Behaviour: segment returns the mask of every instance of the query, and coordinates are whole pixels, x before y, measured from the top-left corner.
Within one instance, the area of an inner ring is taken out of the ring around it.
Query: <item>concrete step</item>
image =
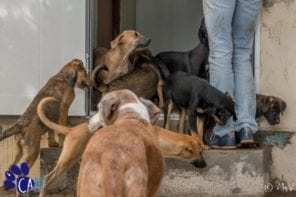
[[[235,150],[209,150],[205,151],[204,156],[207,163],[207,167],[203,169],[199,169],[185,162],[174,159],[166,159],[166,171],[162,181],[161,187],[159,192],[159,196],[227,196],[235,195],[238,196],[261,196],[264,192],[264,183],[268,180],[268,176],[265,170],[264,165],[265,151],[262,149],[239,149]],[[59,177],[59,181],[51,187],[51,192],[56,193],[75,193],[76,185],[76,181],[79,165],[77,165],[67,172],[66,176]],[[60,148],[43,148],[41,151],[41,177],[44,177],[54,166],[60,152]]]
[[[264,183],[268,180],[268,176],[264,168],[264,149],[238,149],[236,150],[211,150],[205,151],[204,156],[207,163],[207,167],[203,169],[198,169],[193,166],[192,165],[182,161],[174,159],[166,159],[166,171],[162,181],[162,184],[160,189],[159,196],[229,196],[233,195],[246,196],[259,196],[264,194]]]

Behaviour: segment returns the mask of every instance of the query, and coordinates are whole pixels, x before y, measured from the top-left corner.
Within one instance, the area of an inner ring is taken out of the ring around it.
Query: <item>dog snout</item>
[[[280,119],[278,118],[276,119],[272,120],[274,121],[269,121],[269,124],[274,125],[279,124],[280,123]]]
[[[204,159],[202,158],[198,160],[196,160],[190,163],[193,165],[197,168],[205,168],[207,165]]]
[[[150,38],[147,38],[143,36],[139,41],[139,45],[137,46],[142,47],[146,47],[150,44],[151,40]]]

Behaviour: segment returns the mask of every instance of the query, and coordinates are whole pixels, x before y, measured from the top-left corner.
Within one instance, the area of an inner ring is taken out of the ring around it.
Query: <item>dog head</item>
[[[124,89],[126,90],[119,90],[108,93],[103,97],[98,105],[98,112],[90,119],[88,127],[90,132],[94,132],[98,129],[105,126],[115,123],[117,120],[131,118],[139,119],[143,119],[152,123],[155,123],[158,119],[160,112],[159,108],[156,107],[152,102],[145,99],[139,99],[132,91]]]
[[[85,69],[82,61],[78,59],[73,59],[73,60],[66,64],[61,71],[63,77],[67,83],[68,84],[72,87],[77,87],[81,89],[85,89],[89,88],[90,84],[90,79],[88,75],[87,74],[86,69]]]
[[[234,99],[227,91],[226,93],[221,95],[222,96],[221,99],[216,99],[217,102],[214,104],[210,104],[207,110],[206,110],[214,119],[217,124],[222,126],[225,125],[229,118],[233,117],[235,121],[236,119],[234,107]]]
[[[203,146],[204,147],[202,142],[196,133],[190,133],[191,135],[177,133],[170,131],[166,129],[155,126],[156,129],[158,134],[159,142],[162,151],[164,156],[166,157],[170,157],[186,161],[198,168],[202,168],[206,167],[206,163],[204,159],[202,154],[203,150]]]
[[[274,96],[270,96],[260,95],[261,96],[257,96],[257,108],[256,117],[259,113],[259,116],[262,115],[265,117],[270,125],[275,125],[280,123],[280,115],[284,112],[286,108],[286,104],[283,100],[279,98]]]
[[[140,47],[144,47],[148,46],[151,40],[152,39],[147,38],[139,33],[139,32],[132,30],[125,30],[112,41],[111,42],[111,48],[113,49],[117,47],[127,49],[126,51],[132,52],[135,49]]]
[[[205,23],[205,19],[203,18],[201,22],[201,25],[200,25],[198,34],[200,42],[201,43],[207,46],[207,47],[209,46],[208,37],[207,31]]]

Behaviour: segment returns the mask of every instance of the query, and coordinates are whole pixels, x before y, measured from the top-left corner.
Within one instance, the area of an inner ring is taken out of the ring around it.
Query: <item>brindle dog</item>
[[[15,135],[17,148],[17,153],[12,163],[9,167],[21,160],[27,163],[31,168],[39,154],[41,137],[44,134],[49,130],[40,120],[36,112],[37,105],[42,98],[51,96],[58,100],[60,104],[59,106],[51,106],[46,110],[51,118],[53,119],[58,117],[58,123],[62,125],[66,124],[69,108],[73,101],[75,96],[74,87],[77,87],[83,89],[88,88],[90,84],[90,80],[88,76],[81,60],[75,59],[65,65],[56,75],[49,79],[45,86],[40,90],[26,110],[22,116],[18,119],[16,123],[2,133],[0,140],[2,140],[10,136]],[[53,132],[49,136],[49,146],[56,146],[57,144],[54,139]]]
[[[160,72],[159,64],[155,63],[154,58],[151,53],[148,49],[142,49],[134,52],[128,57],[134,69],[128,73],[116,79],[108,84],[104,84],[101,79],[96,76],[99,76],[100,69],[96,69],[92,74],[92,80],[94,85],[100,92],[104,94],[115,90],[128,89],[134,92],[137,96],[149,99],[157,93],[158,98],[159,102],[159,107],[162,108],[163,106],[163,84],[164,84],[161,73],[165,71]],[[94,103],[99,101],[99,98],[94,98]],[[100,65],[101,69],[105,65]],[[109,68],[105,67],[106,71]]]
[[[270,125],[275,125],[280,123],[280,115],[284,112],[286,108],[286,104],[283,100],[279,98],[274,96],[270,96],[258,94],[256,94],[257,107],[256,110],[256,118],[258,118],[262,116],[264,116]]]

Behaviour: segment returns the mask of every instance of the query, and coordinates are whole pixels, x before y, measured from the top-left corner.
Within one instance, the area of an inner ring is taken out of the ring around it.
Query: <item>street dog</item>
[[[203,19],[200,26],[199,30],[199,34],[198,34],[200,42],[196,47],[191,50],[184,52],[176,52],[172,51],[166,52],[162,52],[156,55],[156,58],[160,59],[167,67],[167,68],[171,74],[172,73],[179,71],[183,71],[208,80],[208,73],[209,75],[208,66],[208,60],[209,52],[208,37],[204,19]]]
[[[259,117],[264,116],[270,125],[275,125],[280,123],[280,115],[285,111],[286,107],[286,103],[281,99],[277,97],[273,96],[269,96],[260,94],[256,94],[256,99],[257,103],[256,108],[256,118],[261,118]]]
[[[49,120],[46,116],[43,110],[49,103],[56,100],[52,97],[47,97],[42,99],[38,105],[37,110],[38,115],[41,121],[49,128],[53,130],[66,136],[64,143],[63,148],[56,165],[51,172],[46,175],[43,190],[40,194],[40,197],[44,197],[47,191],[48,191],[49,187],[55,180],[72,167],[75,163],[79,161],[86,146],[89,140],[93,133],[89,132],[88,125],[87,123],[82,123],[74,127],[66,127],[55,123]],[[169,158],[174,158],[186,161],[199,168],[205,167],[205,162],[202,156],[203,147],[201,142],[199,138],[195,134],[189,135],[179,134],[159,127],[154,125],[155,130],[156,130],[161,151],[164,157]],[[159,116],[160,112],[150,101],[145,101],[144,103],[148,110],[151,124],[156,124]]]
[[[69,108],[73,101],[75,96],[74,87],[77,87],[83,89],[88,88],[90,84],[90,80],[88,76],[81,60],[75,59],[68,63],[54,76],[48,80],[48,81],[38,93],[35,97],[22,116],[18,119],[16,123],[6,130],[5,130],[1,136],[1,140],[13,135],[15,135],[17,148],[17,152],[13,161],[9,168],[14,164],[21,160],[27,163],[31,168],[39,154],[41,137],[45,133],[50,130],[40,121],[36,112],[37,105],[42,98],[49,96],[53,96],[61,104],[57,107],[49,107],[47,111],[53,119],[58,117],[57,122],[61,125],[65,125],[66,123]],[[57,145],[55,144],[54,137],[49,134],[49,146]]]
[[[94,134],[89,131],[87,123],[83,123],[78,125],[74,127],[66,127],[62,125],[57,124],[47,118],[43,110],[47,106],[53,106],[52,102],[59,102],[55,98],[51,97],[44,97],[40,102],[37,107],[37,113],[39,117],[43,124],[44,124],[49,128],[61,134],[66,136],[64,141],[63,148],[56,165],[52,171],[46,175],[43,190],[40,194],[40,197],[45,196],[46,193],[49,187],[54,181],[58,177],[72,167],[75,163],[79,161],[84,150],[90,138]],[[150,122],[155,125],[158,120],[160,114],[160,110],[151,102],[146,100],[141,99],[141,102],[147,107],[149,115]]]
[[[158,126],[153,126],[155,127],[157,132],[161,150],[165,158],[174,158],[188,162],[198,168],[202,168],[206,167],[206,163],[202,155],[203,150],[204,148],[203,143],[196,133],[191,133],[191,135],[182,134],[178,133],[162,128]]]
[[[94,132],[101,127],[100,131],[95,133],[89,141],[83,154],[79,172],[77,188],[77,196],[144,196],[156,196],[164,171],[164,163],[158,141],[156,132],[153,126],[151,125],[147,108],[134,93],[128,90],[119,90],[108,93],[104,96],[98,106],[98,113],[91,118],[88,125],[90,132]]]
[[[209,84],[206,80],[180,71],[172,74],[166,79],[165,83],[165,87],[169,100],[168,109],[165,122],[165,126],[168,130],[169,124],[170,115],[174,105],[178,106],[178,108],[182,108],[183,114],[183,118],[180,117],[179,123],[179,127],[182,121],[185,122],[185,110],[189,111],[188,112],[189,127],[191,131],[198,132],[200,139],[203,139],[203,123],[197,118],[198,114],[202,114],[206,113],[210,115],[214,119],[216,123],[220,125],[224,125],[230,117],[235,116],[234,109],[234,102],[232,97],[228,93],[224,93]]]
[[[143,50],[138,50],[132,53],[129,58],[134,68],[133,70],[126,74],[116,79],[108,84],[104,84],[97,76],[100,74],[96,73],[99,70],[95,70],[92,75],[92,80],[94,85],[100,92],[104,94],[115,90],[128,89],[134,92],[137,96],[142,97],[146,99],[150,99],[157,93],[158,98],[159,102],[159,107],[162,108],[163,106],[163,88],[164,82],[160,71],[157,64],[156,65],[154,61],[151,52],[147,49],[141,49]],[[94,102],[98,101],[98,97]]]
[[[150,39],[145,37],[138,32],[131,30],[126,30],[116,37],[111,43],[111,49],[107,51],[105,55],[99,56],[99,60],[94,62],[99,62],[99,63],[94,70],[93,73],[100,75],[96,76],[105,84],[108,84],[115,79],[127,73],[128,73],[130,65],[129,60],[129,55],[136,49],[140,47],[145,47],[150,43]],[[100,65],[104,65],[104,67],[100,66]],[[104,54],[104,51],[101,53]]]

